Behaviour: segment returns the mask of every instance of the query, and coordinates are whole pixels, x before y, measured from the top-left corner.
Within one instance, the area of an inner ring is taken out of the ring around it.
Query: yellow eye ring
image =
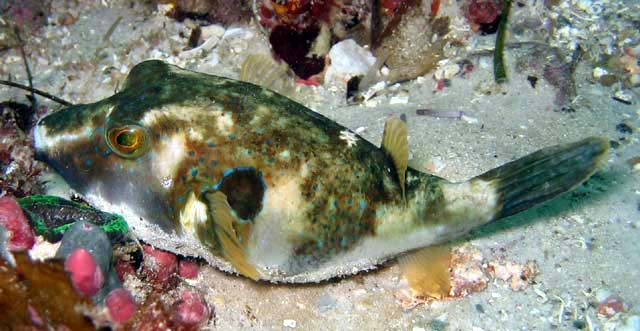
[[[107,136],[107,142],[110,148],[118,155],[125,158],[136,158],[146,152],[149,146],[148,135],[145,128],[135,125],[128,125],[126,126],[113,128],[108,131]]]

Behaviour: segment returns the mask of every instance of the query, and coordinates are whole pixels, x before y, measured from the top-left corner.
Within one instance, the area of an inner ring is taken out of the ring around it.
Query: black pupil
[[[116,139],[116,143],[121,146],[129,147],[133,147],[137,142],[137,137],[135,133],[131,131],[124,131],[117,135]]]

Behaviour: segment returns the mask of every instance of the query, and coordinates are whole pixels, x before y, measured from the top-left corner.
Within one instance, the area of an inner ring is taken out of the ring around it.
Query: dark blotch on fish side
[[[234,169],[234,171],[223,179],[218,189],[225,194],[229,204],[240,218],[247,220],[253,219],[259,212],[262,208],[263,197],[265,192],[265,186],[261,174],[252,168],[247,169]]]
[[[532,88],[536,88],[536,83],[537,85],[538,78],[534,76],[527,76],[527,79],[530,84]]]

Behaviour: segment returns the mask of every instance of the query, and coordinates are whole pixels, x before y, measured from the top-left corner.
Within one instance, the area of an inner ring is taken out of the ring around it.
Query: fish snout
[[[47,151],[48,149],[46,145],[46,128],[42,122],[44,119],[40,119],[37,123],[32,129],[32,135],[34,143],[35,155],[35,159],[41,161],[47,161]]]

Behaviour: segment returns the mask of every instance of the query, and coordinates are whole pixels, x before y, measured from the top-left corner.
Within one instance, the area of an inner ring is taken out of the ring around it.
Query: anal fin
[[[408,164],[408,158],[409,154],[408,149],[408,141],[407,137],[408,133],[407,127],[405,122],[399,118],[393,117],[386,121],[384,128],[382,143],[382,147],[392,158],[398,177],[401,189],[403,201],[405,198],[405,181]]]
[[[237,217],[233,214],[230,206],[224,193],[219,191],[205,194],[209,204],[209,212],[210,218],[213,222],[214,231],[220,245],[222,257],[232,264],[238,273],[255,280],[259,279],[259,275],[254,266],[247,261],[247,256],[246,247],[248,238],[246,238],[247,234]],[[239,232],[245,232],[243,237]],[[235,230],[237,226],[239,231]]]
[[[441,299],[449,295],[451,284],[449,271],[450,267],[450,246],[446,245],[429,246],[407,254],[398,258],[398,262],[401,270],[402,277],[406,282],[412,295],[416,297],[429,297],[437,299]]]

